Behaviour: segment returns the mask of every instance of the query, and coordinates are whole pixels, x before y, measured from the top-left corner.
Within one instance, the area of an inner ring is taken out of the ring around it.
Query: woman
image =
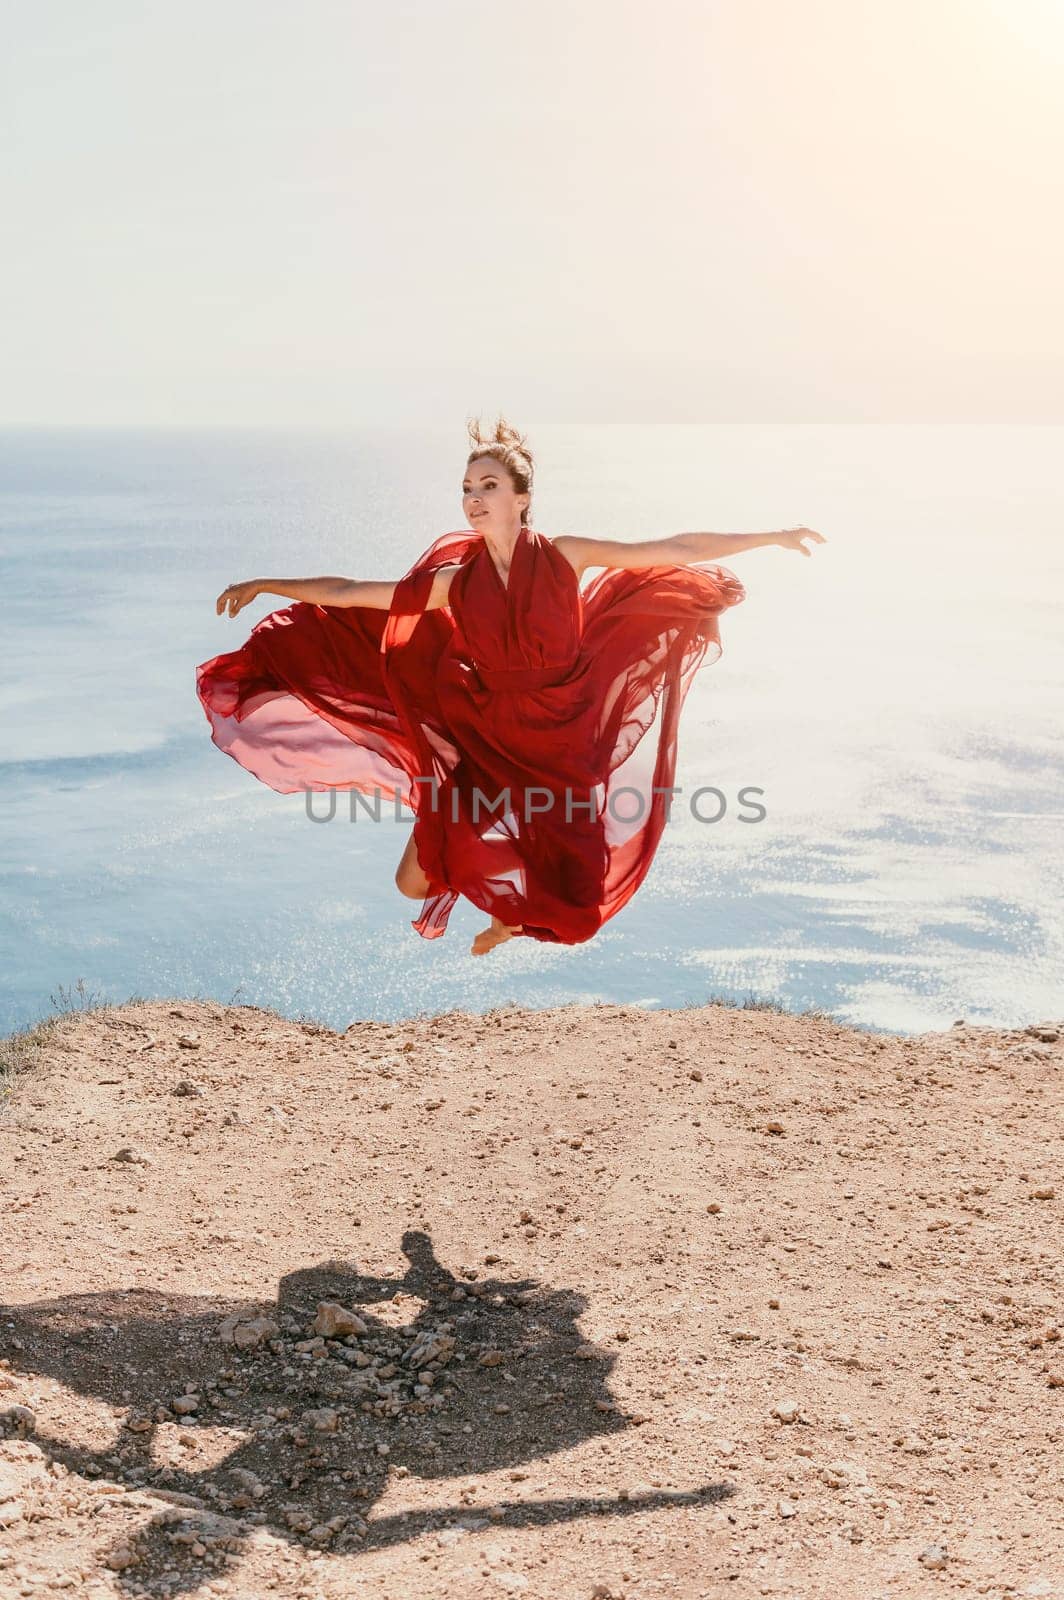
[[[472,423],[462,502],[469,528],[438,537],[397,584],[341,578],[259,579],[231,585],[217,598],[216,611],[234,617],[260,593],[273,593],[297,602],[260,620],[243,646],[197,666],[197,690],[218,746],[276,791],[351,788],[410,807],[415,822],[394,878],[402,894],[425,902],[412,926],[425,938],[440,936],[459,893],[492,918],[471,946],[477,956],[516,935],[570,944],[587,940],[626,904],[647,875],[668,813],[680,712],[696,667],[721,656],[717,616],[744,598],[743,585],[714,558],[772,544],[811,555],[802,540],[826,541],[809,528],[754,534],[693,533],[630,543],[565,535],[549,538],[529,527],[533,461],[522,436],[501,418],[489,439]],[[588,567],[605,569],[583,590],[580,580]]]

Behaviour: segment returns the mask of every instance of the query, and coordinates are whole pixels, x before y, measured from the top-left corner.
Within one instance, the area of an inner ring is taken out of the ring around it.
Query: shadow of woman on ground
[[[527,1280],[457,1277],[437,1260],[429,1234],[409,1230],[401,1241],[408,1268],[400,1278],[364,1275],[348,1262],[329,1261],[285,1276],[272,1303],[187,1297],[140,1289],[75,1296],[0,1310],[0,1351],[16,1370],[49,1376],[73,1392],[103,1400],[124,1415],[114,1438],[92,1450],[33,1429],[34,1442],[71,1471],[140,1489],[162,1508],[145,1527],[113,1549],[108,1562],[140,1586],[167,1570],[168,1591],[190,1593],[237,1561],[256,1526],[313,1549],[346,1552],[391,1545],[443,1527],[526,1526],[724,1499],[730,1485],[702,1485],[690,1491],[503,1500],[480,1506],[468,1482],[456,1503],[371,1518],[388,1478],[466,1479],[506,1470],[514,1482],[529,1476],[521,1468],[600,1435],[620,1433],[640,1422],[615,1403],[606,1384],[615,1356],[583,1340],[578,1327],[584,1296]],[[0,1419],[0,1431],[25,1432],[30,1424],[16,1413]]]

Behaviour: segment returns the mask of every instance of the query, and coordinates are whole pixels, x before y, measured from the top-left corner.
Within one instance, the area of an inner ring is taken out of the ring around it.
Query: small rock
[[[771,1133],[780,1135],[785,1134],[786,1130],[784,1124],[778,1120],[774,1119],[765,1123],[764,1127],[764,1131]]]
[[[481,1354],[478,1364],[483,1367],[492,1367],[500,1365],[504,1362],[505,1358],[504,1352],[497,1350],[488,1350]]]
[[[276,1337],[280,1330],[277,1323],[266,1317],[248,1318],[234,1315],[224,1319],[219,1328],[219,1338],[222,1343],[234,1345],[242,1350],[254,1348],[267,1340]]]
[[[337,1431],[339,1419],[338,1414],[333,1408],[312,1409],[304,1411],[301,1419],[304,1424],[318,1432],[329,1433]]]
[[[109,1555],[106,1560],[106,1564],[109,1569],[116,1571],[123,1571],[134,1565],[137,1559],[135,1553],[126,1546],[117,1546]]]
[[[196,1033],[183,1033],[177,1036],[177,1046],[183,1049],[198,1049],[200,1046],[200,1036]]]
[[[230,1467],[229,1474],[234,1480],[245,1488],[253,1491],[261,1489],[261,1484],[257,1475],[249,1469],[238,1467]]]
[[[112,1161],[128,1164],[138,1164],[146,1166],[152,1164],[149,1156],[135,1147],[122,1147],[111,1157]]]
[[[25,1507],[23,1502],[11,1500],[0,1504],[0,1528],[6,1528],[12,1526],[17,1522],[22,1519],[25,1513]]]
[[[784,1518],[789,1518],[795,1516],[798,1510],[798,1506],[794,1501],[787,1498],[780,1498],[777,1504],[777,1510],[779,1515]]]
[[[29,1407],[19,1404],[11,1407],[1,1414],[3,1419],[15,1427],[18,1432],[32,1431],[35,1427],[36,1421],[35,1413]]]
[[[367,1324],[358,1315],[336,1302],[322,1302],[318,1304],[316,1317],[309,1331],[313,1334],[330,1338],[345,1337],[351,1335],[361,1336],[367,1333]]]
[[[918,1560],[927,1568],[933,1570],[941,1570],[946,1568],[948,1561],[948,1555],[945,1546],[935,1544],[927,1546],[919,1555]]]
[[[423,1330],[403,1355],[403,1360],[415,1368],[419,1368],[430,1362],[434,1362],[449,1354],[454,1349],[455,1341],[453,1337],[438,1330],[429,1328]]]
[[[180,1097],[201,1097],[204,1092],[202,1088],[191,1080],[181,1080],[175,1087],[173,1091],[174,1095]]]
[[[180,1416],[189,1415],[195,1412],[199,1405],[199,1396],[195,1394],[185,1394],[175,1398],[171,1403],[170,1408],[174,1413]]]
[[[772,1409],[771,1414],[781,1421],[789,1424],[797,1421],[801,1410],[799,1402],[791,1399],[779,1401]]]
[[[1032,1198],[1039,1199],[1054,1199],[1056,1194],[1055,1187],[1051,1186],[1045,1186],[1032,1190]]]

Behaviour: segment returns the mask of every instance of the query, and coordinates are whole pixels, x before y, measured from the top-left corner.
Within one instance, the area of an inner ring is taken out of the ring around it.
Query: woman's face
[[[518,494],[509,473],[501,463],[489,456],[469,462],[463,482],[463,509],[470,527],[482,531],[486,528],[501,534],[517,528],[520,524],[522,510],[527,508],[530,498],[527,492]]]

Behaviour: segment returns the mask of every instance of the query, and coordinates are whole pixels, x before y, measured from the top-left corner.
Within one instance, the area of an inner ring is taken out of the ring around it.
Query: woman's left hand
[[[815,530],[802,526],[785,530],[778,534],[775,542],[782,548],[796,550],[806,556],[810,556],[812,551],[806,548],[802,541],[807,538],[820,543],[827,542],[826,537]]]

